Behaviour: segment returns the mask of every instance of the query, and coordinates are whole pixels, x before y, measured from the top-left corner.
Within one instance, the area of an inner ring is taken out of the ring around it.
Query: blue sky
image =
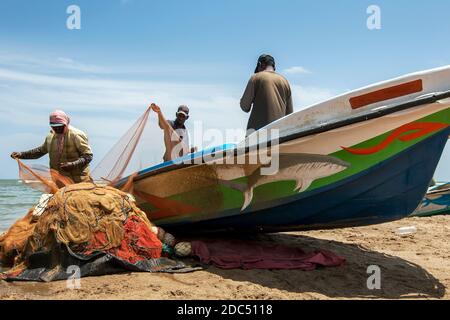
[[[203,119],[207,128],[244,127],[248,116],[239,110],[239,99],[260,53],[269,52],[277,58],[278,69],[290,80],[294,94],[294,104],[297,110],[345,91],[412,72],[450,64],[450,21],[447,16],[450,9],[450,2],[445,0],[423,1],[376,1],[353,0],[335,1],[199,0],[195,1],[105,0],[40,1],[2,0],[0,4],[0,140],[2,152],[0,156],[0,178],[17,178],[16,164],[8,157],[11,151],[28,149],[41,144],[48,130],[48,113],[58,107],[69,112],[73,124],[88,132],[97,162],[152,101],[157,101],[168,115],[173,114],[177,105],[185,103],[191,106],[193,119]],[[371,3],[381,7],[382,30],[369,31],[366,26],[367,8]],[[66,25],[66,8],[73,3],[81,8],[81,30],[67,30]],[[450,151],[448,147],[436,175],[438,179],[450,180]]]

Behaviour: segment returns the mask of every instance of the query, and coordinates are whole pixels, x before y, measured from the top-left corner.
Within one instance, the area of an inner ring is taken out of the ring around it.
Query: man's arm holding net
[[[160,128],[164,130],[171,130],[172,128],[168,122],[165,118],[160,108],[160,107],[155,104],[151,104],[151,108],[158,116],[158,123]]]
[[[12,158],[17,159],[23,159],[27,160],[30,159],[38,159],[47,154],[48,153],[47,146],[47,138],[42,145],[36,148],[27,151],[21,152],[13,152],[11,155]]]
[[[163,157],[164,161],[169,161],[180,157],[186,154],[190,153],[190,149],[184,142],[173,128],[165,118],[159,106],[153,103],[150,107],[154,112],[158,114],[158,119],[160,128],[163,129],[166,134],[165,135],[164,144],[165,142],[166,151]]]

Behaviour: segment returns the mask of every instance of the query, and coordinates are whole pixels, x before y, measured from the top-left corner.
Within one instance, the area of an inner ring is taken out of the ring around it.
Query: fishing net
[[[139,119],[134,124],[118,141],[94,169],[92,175],[94,181],[105,182],[110,185],[114,185],[121,179],[125,177],[132,179],[132,175],[141,170],[181,156],[188,153],[188,148],[182,141],[174,129],[163,120],[162,128],[159,123],[158,114],[149,107]],[[127,188],[131,187],[128,183]]]
[[[127,194],[111,187],[104,187],[91,183],[82,183],[67,186],[59,190],[50,198],[44,211],[38,220],[33,220],[31,212],[25,217],[17,222],[11,229],[0,238],[0,256],[2,263],[9,262],[14,267],[2,276],[10,280],[26,280],[49,281],[67,278],[66,268],[74,264],[82,269],[82,276],[105,274],[126,270],[141,271],[167,271],[184,268],[184,264],[161,257],[163,244],[152,228],[154,227],[143,212],[136,206],[133,199]]]
[[[151,109],[149,107],[144,113],[113,147],[94,169],[92,175],[96,181],[103,181],[109,184],[113,184],[123,176],[132,159],[134,153],[141,138],[147,123],[149,115]]]
[[[16,159],[18,163],[19,169],[19,176],[23,183],[27,184],[33,188],[46,193],[55,193],[59,189],[63,187],[74,183],[70,178],[65,176],[61,174],[57,171],[49,168],[43,165],[27,165],[20,160]]]
[[[0,235],[0,262],[5,265],[10,266],[15,264],[15,259],[23,250],[28,239],[32,235],[34,228],[35,224],[32,220],[32,214],[34,210],[30,209],[26,216],[18,220],[12,225],[8,231]]]
[[[158,115],[149,107],[121,137],[98,163],[92,172],[91,177],[93,181],[99,184],[113,186],[124,177],[128,177],[127,182],[123,185],[122,190],[131,190],[133,177],[141,170],[163,162],[164,155],[172,153],[174,148],[180,143],[177,133],[169,126],[162,129],[158,123]],[[74,183],[71,179],[58,172],[43,165],[28,165],[18,159],[19,175],[22,182],[40,191],[53,194],[60,188]],[[186,145],[182,149],[186,154]],[[170,136],[170,140],[166,139]]]

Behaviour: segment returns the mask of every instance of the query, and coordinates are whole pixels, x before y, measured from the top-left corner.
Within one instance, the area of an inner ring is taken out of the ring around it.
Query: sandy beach
[[[0,281],[0,299],[206,299],[292,299],[296,300],[311,299],[406,299],[414,298],[425,299],[449,299],[450,277],[450,216],[439,216],[427,218],[410,218],[390,223],[365,227],[330,230],[259,235],[259,239],[297,246],[306,250],[321,249],[331,250],[348,260],[343,267],[318,269],[314,271],[284,270],[223,270],[211,267],[206,270],[185,274],[164,274],[132,273],[95,277],[81,278],[81,289],[68,289],[65,281],[46,283],[16,282],[12,283]],[[378,265],[381,270],[381,290],[367,290],[367,268],[371,265]],[[396,235],[396,229],[406,226],[415,226],[417,230],[416,234],[405,236]]]

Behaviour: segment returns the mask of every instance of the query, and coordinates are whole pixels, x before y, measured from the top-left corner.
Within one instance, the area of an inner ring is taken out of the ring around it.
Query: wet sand
[[[375,226],[332,230],[273,234],[259,236],[265,240],[298,246],[306,250],[321,249],[330,250],[346,258],[347,262],[343,267],[318,269],[314,271],[284,270],[222,270],[212,267],[206,270],[185,274],[164,274],[132,273],[95,277],[81,278],[81,289],[68,289],[66,281],[47,283],[16,282],[11,284],[0,280],[0,299],[248,299],[408,299],[412,298],[431,299],[450,299],[450,216],[437,216],[428,218],[411,218]],[[368,276],[366,268],[371,265],[378,265],[381,270],[381,290],[369,290],[366,285]],[[398,227],[417,226],[417,233],[407,236],[400,236],[395,233]]]

